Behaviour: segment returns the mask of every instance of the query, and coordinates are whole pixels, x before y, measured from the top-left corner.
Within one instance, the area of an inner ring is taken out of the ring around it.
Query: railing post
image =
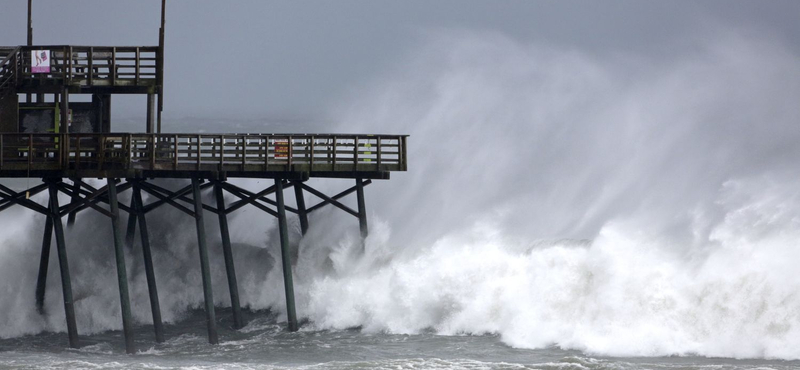
[[[140,48],[136,46],[135,53],[135,84],[138,86],[140,78]],[[148,127],[150,126],[148,123]],[[150,99],[149,96],[148,99]],[[148,114],[149,116],[149,111]]]
[[[242,152],[242,171],[245,171],[246,161],[246,153],[247,137],[245,136],[241,136]]]
[[[331,170],[334,171],[335,171],[335,167],[337,160],[337,139],[334,135],[333,140],[333,152],[332,157]]]
[[[224,146],[225,138],[224,140],[224,135],[220,135],[219,140],[220,140],[219,145],[219,171],[223,171],[224,161],[224,150],[225,150]]]
[[[382,149],[381,145],[382,141],[381,137],[378,137],[377,140],[377,170],[380,170],[380,168],[382,160]]]
[[[201,165],[201,135],[197,135],[197,139],[196,160],[196,169],[200,171]]]
[[[116,77],[117,72],[116,65],[116,47],[112,47],[112,53],[111,66],[109,66],[109,72],[111,76],[111,85],[114,86],[116,85]]]
[[[151,170],[155,170],[156,164],[156,151],[157,139],[155,133],[150,136],[151,141],[150,144],[150,150],[151,154],[150,163],[151,164],[150,168]]]
[[[287,142],[288,140],[288,170],[292,171],[293,165],[293,141],[291,136],[289,136]]]
[[[178,167],[178,158],[179,154],[178,143],[178,135],[174,135],[173,149],[174,153],[173,152],[174,158],[173,157],[174,164],[173,166],[176,171]]]
[[[353,159],[354,168],[353,166],[354,171],[358,169],[357,168],[359,158],[358,153],[359,155],[358,148],[358,136],[355,136],[354,141],[354,161]]]
[[[89,47],[88,64],[88,83],[90,86],[93,85],[94,72],[93,61],[93,47]]]

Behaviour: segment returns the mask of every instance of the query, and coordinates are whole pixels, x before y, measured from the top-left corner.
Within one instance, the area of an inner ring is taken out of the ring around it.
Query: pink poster
[[[50,50],[33,50],[31,56],[31,73],[50,73]]]

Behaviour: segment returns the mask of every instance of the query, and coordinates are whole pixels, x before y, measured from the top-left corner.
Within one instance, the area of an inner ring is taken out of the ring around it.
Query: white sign
[[[49,50],[31,50],[31,73],[50,73],[51,56]]]

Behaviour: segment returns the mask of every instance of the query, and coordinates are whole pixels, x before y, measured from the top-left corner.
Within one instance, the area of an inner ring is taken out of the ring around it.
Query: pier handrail
[[[156,46],[86,46],[64,45],[37,45],[33,46],[21,46],[22,64],[21,78],[29,80],[42,78],[58,80],[64,84],[123,86],[160,83],[159,74],[161,67],[160,48]],[[51,50],[51,68],[49,73],[33,74],[31,67],[32,62],[30,54],[31,50]]]
[[[124,170],[139,171],[220,171],[256,174],[260,172],[346,172],[373,171],[380,172],[407,170],[406,135],[287,134],[173,134],[107,133],[101,134],[1,133],[0,138],[0,177],[6,171],[116,171]]]

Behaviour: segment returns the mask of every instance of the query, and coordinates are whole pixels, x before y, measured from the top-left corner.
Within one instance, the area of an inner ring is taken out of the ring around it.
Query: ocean
[[[77,350],[66,349],[67,335],[51,333],[0,341],[0,369],[329,369],[576,369],[792,369],[800,367],[799,361],[761,360],[741,360],[692,356],[652,357],[609,357],[556,348],[528,349],[513,348],[505,344],[495,335],[438,335],[432,332],[409,335],[381,333],[364,333],[356,328],[345,330],[315,330],[304,328],[292,334],[268,312],[246,312],[250,324],[236,332],[225,323],[232,320],[230,310],[219,311],[221,344],[213,347],[207,343],[204,330],[205,313],[196,309],[179,323],[165,327],[168,339],[164,344],[154,344],[150,327],[140,326],[136,327],[136,342],[140,349],[136,355],[126,355],[120,331],[110,331],[81,338],[83,347]]]

